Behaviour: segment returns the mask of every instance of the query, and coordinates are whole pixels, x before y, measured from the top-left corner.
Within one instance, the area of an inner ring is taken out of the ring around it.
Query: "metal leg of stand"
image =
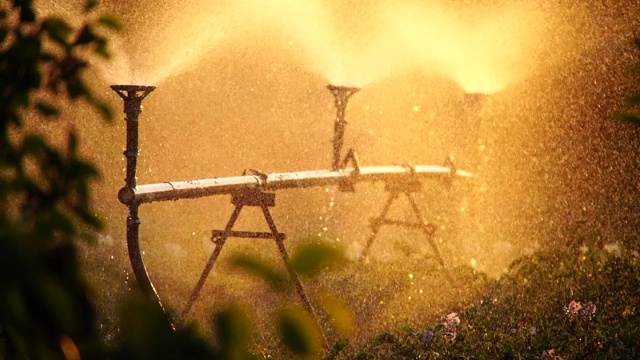
[[[425,234],[439,262],[443,268],[448,278],[452,283],[453,277],[447,264],[434,238],[435,229],[432,225],[425,222],[421,212],[415,200],[412,193],[406,193],[407,198],[408,198],[414,213],[418,219],[419,223],[422,225],[421,228]]]
[[[239,204],[234,210],[226,226],[222,237],[216,241],[216,246],[205,267],[197,283],[190,296],[186,305],[181,314],[180,321],[184,322],[194,303],[197,299],[203,286],[213,267],[239,215],[243,206]]]
[[[279,235],[276,225],[266,205],[262,205],[261,208],[265,218],[272,233],[287,270],[294,284],[297,293],[302,302],[305,309],[314,319],[323,338],[323,340],[327,350],[329,350],[328,343],[316,314],[303,286],[297,274],[294,269],[284,243],[284,238]]]
[[[423,217],[419,207],[413,195],[413,189],[409,187],[404,189],[390,189],[390,194],[386,202],[380,215],[372,221],[372,231],[360,257],[361,261],[365,259],[368,255],[373,242],[377,236],[382,225],[394,225],[412,228],[419,228],[425,235],[436,256],[438,261],[444,270],[449,281],[453,283],[454,279],[442,254],[434,238],[435,228],[433,225],[426,222]],[[417,218],[418,224],[407,223],[402,221],[398,221],[387,219],[387,215],[393,202],[398,198],[401,192],[406,195],[411,206],[413,212]],[[411,186],[416,187],[416,184],[408,184]]]
[[[372,231],[362,252],[360,257],[360,261],[364,260],[368,255],[371,246],[376,237],[381,227],[381,220],[386,219],[386,216],[389,211],[392,204],[398,196],[398,192],[391,192],[389,196],[387,201],[384,206],[382,212],[379,217],[373,219],[371,226],[372,227]]]

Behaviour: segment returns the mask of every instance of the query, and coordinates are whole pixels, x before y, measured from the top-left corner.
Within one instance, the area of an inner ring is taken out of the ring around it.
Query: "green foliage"
[[[231,265],[235,267],[243,270],[252,275],[259,277],[277,291],[281,291],[284,289],[286,282],[286,275],[274,269],[267,263],[259,259],[245,255],[236,255],[231,260]]]
[[[163,309],[158,305],[134,298],[124,309],[120,317],[121,321],[120,327],[121,335],[116,347],[110,357],[118,359],[134,359],[139,360],[150,359],[214,359],[214,351],[191,327],[185,327],[175,330]],[[229,356],[228,359],[236,359]]]
[[[316,275],[322,270],[331,266],[344,263],[345,259],[344,253],[342,250],[330,245],[326,243],[318,243],[310,242],[298,250],[291,259],[294,268],[298,274],[308,277],[311,277]]]
[[[85,357],[100,357],[101,347],[95,324],[96,318],[87,284],[81,276],[74,241],[82,235],[82,229],[98,229],[101,225],[90,207],[90,182],[98,176],[97,170],[79,155],[77,135],[73,129],[68,132],[65,146],[55,146],[42,136],[34,132],[39,121],[57,118],[61,113],[61,104],[68,99],[80,99],[102,109],[107,107],[91,93],[81,78],[88,64],[85,58],[97,44],[107,41],[98,35],[88,38],[82,35],[94,31],[95,24],[89,22],[76,29],[59,18],[38,18],[30,0],[14,0],[10,6],[7,2],[0,5],[0,93],[4,94],[0,106],[0,278],[0,358],[63,358],[76,354]],[[103,110],[106,117],[111,113]]]
[[[238,360],[255,358],[250,351],[252,329],[251,319],[248,316],[245,310],[237,306],[233,305],[220,311],[214,315],[213,322],[219,345],[218,354],[218,358]]]
[[[277,311],[276,320],[278,335],[286,348],[298,358],[305,359],[318,358],[322,351],[322,335],[312,315],[298,307],[283,307]],[[295,273],[309,277],[317,276],[321,270],[345,261],[345,256],[343,250],[325,243],[319,243],[311,241],[299,247],[291,256],[292,269]],[[275,291],[283,293],[288,289],[286,279],[290,276],[282,270],[277,270],[262,260],[243,255],[239,255],[232,258],[230,263],[234,267],[252,274],[265,281]],[[346,306],[336,298],[328,295],[322,295],[318,302],[333,321],[339,332],[345,335],[350,333],[353,328],[353,316]],[[339,341],[330,352],[329,357],[334,357],[347,345]]]
[[[635,112],[621,112],[614,114],[614,117],[620,120],[624,121],[629,122],[636,125],[640,125],[640,115],[636,112],[638,107],[640,104],[640,93],[636,93],[627,98],[626,105]],[[640,38],[635,38],[635,44],[640,51]]]
[[[302,308],[286,308],[279,311],[277,318],[277,322],[278,330],[284,343],[289,349],[300,358],[305,359],[318,357],[321,350],[321,344],[320,340],[321,336],[311,317]]]
[[[335,327],[342,336],[346,337],[352,334],[355,324],[354,314],[352,312],[343,302],[333,295],[326,294],[319,297],[319,302],[322,307],[331,318]]]
[[[640,352],[637,337],[640,332],[637,310],[640,303],[640,263],[637,242],[632,242],[627,246],[605,244],[599,236],[578,236],[566,247],[541,251],[517,260],[507,275],[489,286],[485,295],[459,312],[460,323],[453,326],[451,313],[441,321],[418,332],[406,328],[401,335],[385,334],[378,337],[364,353],[371,358],[413,359],[417,358],[506,359],[534,359],[557,356],[563,359],[577,358],[620,359],[638,358]],[[345,356],[349,359],[363,358],[363,353]]]

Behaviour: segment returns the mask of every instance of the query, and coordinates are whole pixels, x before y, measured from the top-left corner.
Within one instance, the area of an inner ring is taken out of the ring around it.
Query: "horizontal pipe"
[[[196,198],[217,195],[231,194],[244,189],[256,189],[266,191],[283,189],[304,188],[337,185],[346,182],[350,183],[384,181],[389,182],[399,182],[419,178],[450,178],[452,169],[446,166],[432,165],[417,165],[413,166],[394,165],[390,166],[378,166],[362,167],[357,170],[353,168],[348,168],[340,170],[323,170],[236,176],[185,181],[169,182],[140,185],[134,188],[122,188],[119,195],[120,201],[126,204],[135,203],[139,204],[163,201],[173,201],[181,199]],[[454,170],[457,177],[468,178],[473,178],[477,175],[470,172],[462,170]]]

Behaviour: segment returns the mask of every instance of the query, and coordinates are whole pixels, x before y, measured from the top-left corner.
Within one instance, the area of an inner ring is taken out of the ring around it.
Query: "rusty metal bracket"
[[[232,194],[231,203],[237,207],[240,206],[254,206],[261,207],[259,206],[274,207],[275,205],[275,193],[264,192],[258,189],[253,189],[249,188],[247,189],[240,190]]]
[[[258,176],[262,182],[266,182],[268,178],[268,174],[265,173],[255,169],[249,169],[249,171],[251,171],[253,175]]]
[[[350,148],[345,157],[342,161],[341,164],[340,169],[345,169],[347,165],[351,164],[353,166],[354,170],[353,175],[359,175],[361,171],[359,159],[356,152],[353,148]]]
[[[450,185],[453,183],[453,179],[454,179],[457,173],[457,169],[455,164],[453,155],[450,155],[446,157],[444,161],[443,166],[449,167],[450,170],[448,179],[447,184]]]
[[[357,154],[353,148],[350,148],[347,154],[340,164],[340,170],[344,170],[350,163],[353,166],[354,170],[348,178],[346,178],[339,182],[338,187],[339,191],[344,192],[355,192],[355,186],[352,177],[360,175],[361,171],[359,160]]]

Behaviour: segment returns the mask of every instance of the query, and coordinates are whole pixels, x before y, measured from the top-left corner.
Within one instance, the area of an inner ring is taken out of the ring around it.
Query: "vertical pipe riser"
[[[160,303],[160,301],[156,291],[152,284],[148,279],[148,275],[142,256],[139,245],[139,232],[140,220],[138,216],[138,208],[136,204],[129,207],[129,213],[127,219],[127,248],[130,260],[136,280],[141,291],[147,298],[154,300]]]
[[[114,85],[110,87],[124,100],[124,109],[126,125],[126,147],[124,153],[127,162],[125,184],[124,188],[120,190],[121,194],[133,192],[137,184],[136,177],[137,167],[139,116],[142,111],[142,100],[156,87],[150,86],[126,85]],[[136,280],[141,291],[146,298],[157,303],[162,307],[159,297],[150,279],[143,260],[139,244],[139,233],[140,219],[138,213],[139,204],[135,203],[134,198],[130,202],[124,202],[128,207],[128,213],[126,225],[126,232],[127,248],[130,260]],[[118,196],[122,201],[123,197]]]
[[[141,101],[135,101],[138,99],[132,98],[134,99],[129,98],[125,103],[124,112],[125,110],[126,132],[126,148],[123,154],[124,154],[127,160],[125,186],[131,188],[135,188],[137,184],[136,175],[138,151],[138,132],[139,116],[142,112],[141,105]]]
[[[332,170],[339,170],[342,159],[341,153],[344,141],[344,135],[346,124],[345,116],[349,98],[360,89],[357,88],[341,86],[328,85],[327,87],[331,92],[335,99],[336,113],[336,117],[334,125],[333,153],[332,160]]]
[[[341,160],[341,153],[343,145],[344,139],[344,134],[346,122],[345,119],[345,105],[342,98],[343,94],[338,93],[334,93],[335,97],[336,117],[334,127],[333,155],[332,164],[332,169],[335,170],[339,169],[340,164]]]

